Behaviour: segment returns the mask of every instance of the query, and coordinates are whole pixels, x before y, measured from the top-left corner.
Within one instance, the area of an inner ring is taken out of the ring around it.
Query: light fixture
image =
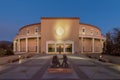
[[[56,32],[58,36],[62,36],[64,33],[64,29],[62,27],[58,27],[56,30]]]

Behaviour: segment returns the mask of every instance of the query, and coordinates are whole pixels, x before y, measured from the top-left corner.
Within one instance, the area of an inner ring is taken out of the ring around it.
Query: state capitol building
[[[53,54],[60,54],[58,53],[65,54],[72,54],[77,53],[81,54],[88,53],[101,53],[103,49],[103,44],[105,40],[105,38],[102,34],[101,30],[97,27],[96,26],[84,23],[81,23],[79,18],[77,17],[66,18],[52,17],[42,17],[39,23],[29,24],[24,26],[20,28],[18,33],[17,34],[14,39],[14,52],[17,53],[37,53],[42,54],[40,53]]]

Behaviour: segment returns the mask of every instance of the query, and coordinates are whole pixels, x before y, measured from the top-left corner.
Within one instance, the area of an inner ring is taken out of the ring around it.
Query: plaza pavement
[[[101,62],[95,59],[91,59],[86,57],[87,56],[81,55],[67,55],[69,59],[69,65],[72,70],[72,73],[48,73],[48,69],[51,65],[52,55],[34,55],[34,56],[28,59],[22,59],[19,61],[13,63],[3,64],[0,65],[0,80],[120,80],[120,65],[119,65],[108,63]],[[62,58],[62,55],[58,55],[59,58]]]

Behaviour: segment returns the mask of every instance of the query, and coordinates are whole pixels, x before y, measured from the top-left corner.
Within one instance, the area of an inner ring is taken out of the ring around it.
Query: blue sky
[[[80,22],[85,23],[91,24],[97,26],[101,29],[102,33],[104,34],[109,31],[116,27],[120,27],[120,0],[0,0],[0,40],[5,40],[12,41],[20,28],[28,24],[36,23],[40,22],[40,18],[43,17],[78,17],[80,18]]]

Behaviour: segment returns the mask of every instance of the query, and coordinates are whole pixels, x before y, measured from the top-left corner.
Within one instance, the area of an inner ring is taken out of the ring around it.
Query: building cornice
[[[96,26],[89,24],[83,23],[79,23],[79,24],[91,26],[96,28],[100,30],[101,32],[101,29]]]
[[[78,17],[41,17],[41,19],[81,19]]]
[[[23,29],[24,28],[35,25],[40,25],[42,23],[33,23],[35,24],[30,24],[26,25],[19,29],[19,31]]]

